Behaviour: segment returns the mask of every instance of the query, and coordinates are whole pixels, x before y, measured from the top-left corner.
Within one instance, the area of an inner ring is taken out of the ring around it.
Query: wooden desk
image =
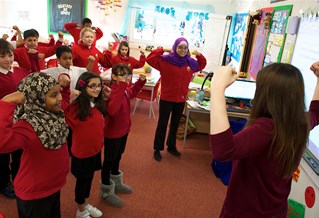
[[[184,132],[183,145],[185,148],[186,142],[187,131],[189,118],[191,112],[195,113],[210,114],[210,110],[203,109],[198,107],[193,107],[189,104],[192,103],[188,101],[187,100],[185,109],[186,117],[186,123]],[[249,114],[245,113],[231,112],[227,111],[228,117],[242,118],[247,119],[249,116]]]

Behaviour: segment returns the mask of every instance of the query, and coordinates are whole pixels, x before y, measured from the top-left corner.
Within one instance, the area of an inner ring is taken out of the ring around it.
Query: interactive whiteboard
[[[292,59],[291,64],[297,67],[302,72],[304,80],[305,86],[306,104],[307,110],[311,101],[316,83],[316,77],[310,69],[311,64],[319,60],[319,17],[306,18],[302,18],[300,24],[294,51]],[[308,148],[313,155],[319,160],[319,128],[318,126],[310,132]]]

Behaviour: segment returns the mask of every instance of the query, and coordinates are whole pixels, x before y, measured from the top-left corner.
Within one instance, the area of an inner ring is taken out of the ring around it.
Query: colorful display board
[[[282,52],[286,37],[286,29],[288,21],[288,19],[291,13],[292,7],[292,5],[285,5],[287,6],[282,6],[274,7],[274,10],[270,28],[270,32],[268,38],[267,47],[263,65],[266,66],[272,63],[276,63],[281,61]]]

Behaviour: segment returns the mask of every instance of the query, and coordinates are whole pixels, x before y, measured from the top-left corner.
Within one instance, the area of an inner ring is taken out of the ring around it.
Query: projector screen
[[[306,106],[308,111],[313,94],[316,83],[316,77],[310,69],[310,67],[314,62],[319,61],[319,17],[313,18],[302,18],[300,24],[294,51],[292,59],[291,64],[297,67],[302,73],[304,79],[305,87]],[[308,149],[319,161],[319,128],[318,126],[310,132]]]
[[[255,81],[241,80],[237,79],[233,84],[226,88],[225,93],[225,97],[230,98],[238,99],[249,100],[253,99],[254,97],[256,86],[256,85]]]

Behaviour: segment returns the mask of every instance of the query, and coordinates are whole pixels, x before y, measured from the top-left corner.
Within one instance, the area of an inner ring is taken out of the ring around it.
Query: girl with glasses
[[[166,132],[169,119],[171,116],[170,128],[166,143],[168,152],[175,156],[179,157],[181,154],[176,147],[176,137],[177,131],[187,98],[188,92],[188,87],[193,77],[195,72],[200,71],[206,66],[206,60],[204,56],[197,51],[192,52],[196,57],[196,59],[192,58],[189,51],[189,46],[188,41],[182,37],[176,40],[171,49],[164,49],[160,47],[152,51],[148,56],[146,62],[152,67],[160,71],[161,79],[161,90],[159,112],[159,117],[153,146],[154,150],[154,159],[160,161],[162,158],[160,151],[164,150],[164,145],[166,136]],[[164,52],[168,52],[169,53],[164,55]]]
[[[121,157],[124,152],[131,124],[130,109],[130,102],[138,93],[142,88],[146,82],[146,76],[141,74],[139,80],[133,84],[135,86],[129,86],[130,81],[132,76],[132,72],[128,66],[124,64],[119,64],[112,67],[112,74],[111,91],[106,111],[107,111],[107,117],[105,118],[104,139],[104,158],[101,176],[100,195],[106,202],[115,207],[120,207],[124,205],[124,202],[114,193],[117,192],[128,194],[132,193],[132,189],[123,183],[123,172],[119,170]]]
[[[75,201],[79,207],[75,217],[98,217],[102,216],[102,212],[98,209],[88,203],[87,200],[89,198],[94,172],[101,169],[101,151],[103,147],[103,135],[105,108],[102,89],[103,89],[102,80],[100,76],[92,72],[84,72],[79,78],[75,87],[79,94],[78,96],[65,111],[66,121],[68,125],[72,130],[71,165],[71,172],[76,177],[75,194]]]

